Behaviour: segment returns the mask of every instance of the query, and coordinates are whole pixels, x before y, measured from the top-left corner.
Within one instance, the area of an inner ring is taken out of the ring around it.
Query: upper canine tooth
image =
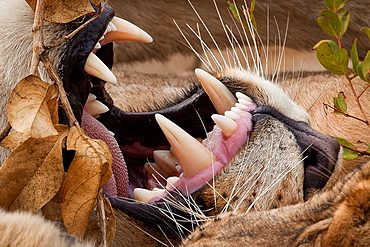
[[[117,81],[117,80],[115,76],[107,66],[93,53],[90,53],[86,61],[84,68],[87,73],[108,82],[115,83],[116,85]]]
[[[111,22],[115,27],[116,29],[111,28],[112,30],[106,34],[105,44],[106,43],[108,43],[116,41],[134,41],[146,43],[151,43],[153,40],[151,36],[147,33],[135,25],[127,21],[117,17],[114,17]]]
[[[175,152],[182,166],[183,172],[183,177],[191,177],[206,169],[212,165],[212,163],[216,161],[216,157],[204,146],[194,138],[178,126],[160,114],[156,114],[155,117],[158,123],[168,140]]]
[[[196,68],[195,73],[212,102],[216,109],[219,114],[223,114],[224,112],[228,110],[237,103],[237,101],[233,94],[227,89],[227,87],[216,78],[212,76],[212,75],[201,69],[197,69]]]
[[[237,129],[237,123],[231,119],[225,116],[216,114],[213,114],[211,117],[213,120],[220,128],[227,138],[234,134]]]

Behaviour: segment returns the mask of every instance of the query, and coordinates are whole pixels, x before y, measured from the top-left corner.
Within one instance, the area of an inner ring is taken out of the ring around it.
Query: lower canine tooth
[[[204,89],[210,98],[218,113],[221,114],[228,110],[237,103],[237,101],[233,94],[227,89],[227,87],[216,78],[212,76],[212,75],[201,69],[196,69],[195,72]]]
[[[216,157],[204,146],[182,129],[178,126],[160,114],[156,114],[155,117],[158,123],[168,140],[175,152],[179,160],[183,170],[183,175],[186,177],[191,177],[208,168],[212,163],[216,161]]]
[[[86,61],[84,68],[87,73],[91,75],[99,78],[105,81],[117,84],[117,80],[115,76],[107,66],[93,53],[90,53]]]
[[[101,102],[97,100],[88,100],[85,105],[84,109],[92,116],[96,116],[97,115],[102,114],[109,111],[109,109],[106,105]]]
[[[139,188],[135,188],[134,191],[134,198],[139,201],[146,203],[148,203],[152,198],[163,195],[163,194],[165,191],[165,189],[157,189],[152,191],[145,189]]]
[[[215,114],[211,116],[213,120],[220,128],[227,138],[234,134],[238,127],[236,122],[226,116],[220,115]]]

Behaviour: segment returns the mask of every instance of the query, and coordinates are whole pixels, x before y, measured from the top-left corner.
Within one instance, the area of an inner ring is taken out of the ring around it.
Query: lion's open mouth
[[[189,91],[188,98],[167,108],[156,111],[135,113],[123,111],[113,105],[113,101],[104,88],[105,82],[114,83],[116,79],[110,69],[113,65],[113,41],[128,41],[151,42],[151,37],[136,26],[114,16],[114,11],[107,5],[102,16],[91,23],[71,40],[63,64],[60,69],[66,91],[76,116],[89,136],[103,140],[108,144],[113,156],[113,176],[104,188],[114,204],[128,205],[135,200],[148,203],[159,202],[190,195],[198,190],[215,177],[229,162],[247,141],[252,130],[252,113],[258,107],[249,97],[241,93],[234,95],[218,80],[203,70],[196,70],[196,74],[204,89],[196,87]],[[333,167],[324,163],[323,167],[332,173]],[[302,145],[302,150],[307,149],[312,143]],[[328,178],[317,187],[323,188]],[[204,140],[202,144],[193,137]],[[335,156],[338,150],[334,150],[331,156]],[[63,112],[61,112],[61,121],[63,121]],[[218,112],[221,115],[212,115]],[[316,133],[311,135],[317,137]]]
[[[102,139],[107,142],[113,155],[113,174],[112,178],[105,187],[106,192],[110,195],[124,199],[134,199],[144,202],[153,202],[161,200],[173,191],[180,192],[186,196],[196,191],[213,178],[228,163],[238,150],[248,140],[248,134],[252,127],[251,116],[249,112],[254,110],[256,106],[246,95],[239,94],[239,101],[216,79],[202,70],[197,71],[198,77],[208,86],[215,96],[211,97],[219,112],[226,112],[226,116],[222,115],[213,116],[214,120],[221,127],[216,127],[209,135],[203,145],[191,136],[205,139],[205,133],[211,130],[214,124],[210,116],[216,111],[203,89],[195,88],[191,93],[191,97],[168,108],[154,112],[132,113],[122,111],[113,105],[113,101],[104,89],[105,82],[113,83],[117,80],[110,70],[113,64],[112,41],[128,41],[151,42],[151,37],[136,26],[114,16],[113,10],[107,6],[100,18],[92,22],[71,41],[65,59],[66,66],[62,68],[65,88],[76,116],[82,123],[83,128],[90,137]],[[155,120],[155,117],[169,140],[168,142]],[[220,90],[218,85],[212,86],[215,81],[224,87]],[[167,118],[179,124],[181,128],[171,122]],[[112,131],[115,135],[116,142],[113,137]],[[169,150],[171,144],[173,151]],[[98,117],[99,121],[92,117]],[[126,165],[123,156],[126,160]]]

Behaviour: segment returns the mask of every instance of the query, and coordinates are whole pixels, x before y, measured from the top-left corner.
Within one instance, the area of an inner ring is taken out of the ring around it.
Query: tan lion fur
[[[369,207],[368,190],[369,163],[342,179],[345,173],[339,165],[326,190],[303,204],[301,187],[303,172],[300,163],[300,151],[287,131],[277,122],[267,123],[258,132],[260,139],[256,138],[252,148],[243,149],[229,167],[231,169],[240,163],[245,161],[244,157],[252,155],[253,162],[260,162],[261,153],[271,152],[271,156],[262,157],[265,161],[271,159],[277,162],[279,168],[269,167],[269,173],[278,176],[281,172],[280,168],[295,164],[293,171],[284,176],[280,183],[255,201],[259,188],[264,188],[264,184],[275,180],[254,180],[251,185],[256,184],[255,195],[235,198],[229,202],[232,206],[240,206],[235,210],[229,208],[232,213],[221,214],[215,218],[209,217],[207,223],[196,230],[182,245],[202,246],[245,245],[245,240],[255,244],[279,246],[283,243],[307,246],[321,242],[323,246],[338,246],[343,243],[369,244],[368,234],[367,211]],[[123,54],[118,55],[119,61],[128,62],[152,59],[167,60],[169,54],[183,53],[187,59],[192,52],[177,40],[181,38],[172,22],[172,14],[179,23],[188,22],[192,23],[199,22],[188,4],[168,1],[168,6],[157,5],[155,1],[118,1],[111,1],[121,16],[142,27],[152,35],[156,41],[153,45],[123,44]],[[359,114],[345,80],[339,77],[321,73],[301,76],[278,81],[288,93],[310,116],[310,124],[321,132],[350,139],[353,143],[359,139],[370,143],[367,126],[351,119],[340,116],[334,116],[323,109],[322,103],[331,104],[333,97],[340,91],[344,90],[350,106],[349,111],[355,115]],[[182,88],[187,87],[195,80],[194,74],[185,71],[177,76],[150,75],[126,71],[128,64],[122,64],[116,69],[119,80],[130,83],[107,87],[117,104],[128,109],[143,110],[142,101],[154,108],[167,103],[168,99],[164,94],[176,98]],[[0,92],[4,100],[16,82],[28,73],[28,68],[23,65],[29,62],[31,47],[29,42],[32,14],[21,17],[29,19],[26,24],[18,20],[19,27],[10,26],[0,31],[0,47],[2,62]],[[9,235],[12,242],[25,241],[32,246],[53,246],[49,242],[45,244],[37,238],[37,234],[49,236],[57,243],[65,242],[78,246],[78,242],[69,242],[60,231],[38,216],[33,216],[28,214],[2,213],[0,220],[1,231],[0,246],[7,246],[8,235],[3,235],[4,231],[18,231]],[[301,19],[300,11],[317,13],[324,7],[310,2],[304,3],[294,12],[295,5],[290,1],[267,1],[272,16],[276,14],[281,26],[285,26],[287,13],[291,12],[290,23],[290,28],[287,45],[293,48],[308,49],[321,38],[311,16],[309,23],[305,18]],[[178,243],[182,240],[163,233],[120,212],[116,212],[118,219],[115,246],[161,246],[161,242],[169,245]],[[213,20],[211,26],[220,26],[216,13],[208,10],[214,8],[212,1],[193,1],[203,19]],[[230,186],[236,185],[234,176],[225,176],[221,174],[216,181],[218,192],[226,198],[230,197]],[[11,1],[5,0],[0,3],[10,8],[0,19],[6,21],[15,11],[13,4],[20,4],[19,12],[25,11],[23,0]],[[295,118],[308,122],[305,112],[293,105],[285,112]],[[266,95],[265,91],[258,97],[256,83],[249,86],[244,81],[244,90],[252,90],[257,99],[262,100]],[[366,25],[361,18],[354,15],[355,26],[351,28],[350,35],[357,36],[356,27]],[[227,204],[221,197],[217,197],[218,209],[212,214],[218,214]],[[370,93],[366,92],[361,98],[365,109],[369,109]],[[0,110],[0,130],[4,126],[5,114],[3,100]],[[363,7],[360,1],[353,4],[349,1],[349,6],[360,13]],[[213,202],[213,189],[208,189],[204,194],[209,202]],[[24,39],[28,40],[25,47],[12,47],[17,42]],[[276,157],[274,149],[284,147],[286,153]],[[264,10],[262,20],[266,18],[266,6],[263,2],[256,10]],[[201,64],[191,57],[189,69]],[[245,170],[244,180],[248,178],[248,174],[253,173],[254,167]],[[266,211],[244,213],[253,203],[253,209]],[[361,92],[363,84],[355,82],[357,91]],[[307,28],[310,33],[313,27],[317,35],[307,36]],[[224,36],[223,31],[218,28],[215,36]],[[28,37],[21,36],[19,31],[30,32]],[[225,0],[218,6],[225,12]],[[8,51],[17,53],[17,59],[13,59],[14,55]],[[356,165],[346,164],[348,170]],[[286,3],[289,8],[284,9],[282,3]],[[298,23],[308,23],[304,28]],[[147,81],[143,90],[142,80]],[[266,29],[261,26],[261,35]],[[140,13],[131,9],[141,9]],[[170,17],[164,20],[160,16]],[[278,142],[279,138],[287,142]],[[253,153],[253,147],[259,151]],[[179,61],[184,61],[181,54]],[[227,186],[223,183],[229,179]],[[268,142],[271,146],[262,144]]]

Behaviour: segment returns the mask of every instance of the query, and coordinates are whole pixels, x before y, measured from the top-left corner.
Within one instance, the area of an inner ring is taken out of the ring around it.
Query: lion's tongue
[[[109,194],[113,196],[128,197],[128,189],[129,181],[127,169],[124,159],[118,144],[115,139],[112,133],[102,124],[88,113],[84,111],[82,115],[82,127],[85,131],[88,136],[95,139],[100,139],[104,141],[108,146],[112,154],[113,162],[112,166],[113,174],[111,178],[108,182],[104,187],[104,190]]]

